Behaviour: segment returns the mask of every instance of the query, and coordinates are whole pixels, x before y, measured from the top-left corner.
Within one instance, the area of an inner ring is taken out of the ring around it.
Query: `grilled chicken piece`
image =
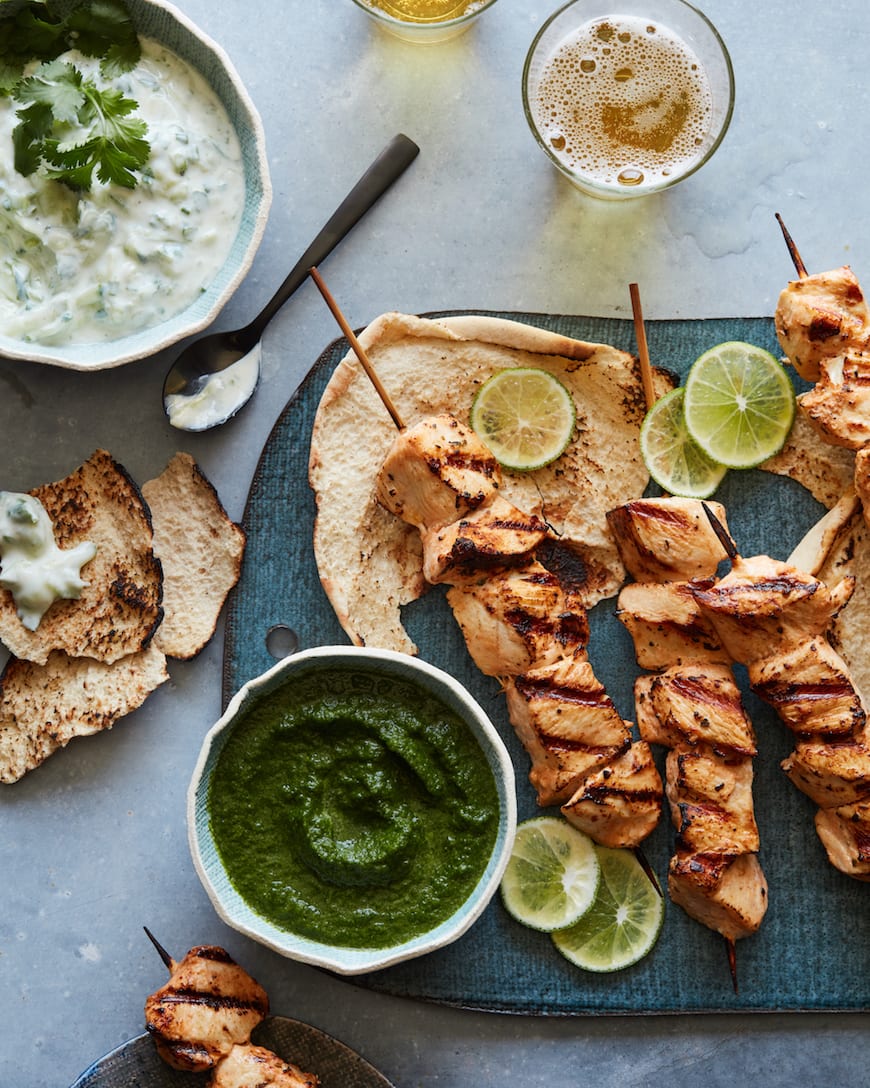
[[[577,791],[560,809],[567,820],[603,846],[619,848],[636,846],[654,830],[660,820],[662,800],[662,784],[649,747],[644,741],[634,742],[626,752],[587,777]]]
[[[549,535],[549,527],[538,516],[525,514],[500,495],[496,495],[485,505],[445,526],[421,531],[424,576],[429,583],[456,583],[466,578],[479,579],[481,571],[493,566],[504,566],[526,562]]]
[[[849,876],[864,881],[870,881],[870,802],[845,805],[835,809],[820,809],[815,816],[816,831],[825,848],[829,859],[835,868]]]
[[[818,736],[822,741],[851,738],[864,723],[865,713],[845,663],[823,637],[806,639],[785,651],[752,663],[748,669],[751,689],[773,707],[782,721],[797,734]]]
[[[606,765],[629,748],[632,728],[622,718],[600,682],[595,678],[591,665],[581,656],[564,659],[503,681],[509,717],[531,760],[530,781],[537,791],[539,804],[543,806],[562,804],[575,794],[581,783],[591,771]]]
[[[210,1088],[318,1088],[320,1081],[316,1075],[304,1072],[296,1065],[284,1061],[273,1052],[263,1047],[250,1044],[234,1046],[215,1068],[209,1081]]]
[[[820,375],[812,389],[797,398],[799,406],[813,427],[828,444],[856,450],[870,442],[870,343],[865,351],[853,350],[844,355],[826,359],[820,364]]]
[[[752,796],[753,769],[749,759],[724,756],[706,747],[700,750],[675,749],[669,752],[666,761],[666,782],[673,823],[677,830],[677,849],[691,853],[736,855],[757,852],[760,846],[758,829],[754,816]]]
[[[809,637],[822,634],[827,630],[832,619],[847,602],[854,587],[854,579],[845,579],[832,589],[813,576],[790,565],[762,555],[748,558],[736,557],[729,573],[717,581],[692,586],[693,597],[712,622],[723,645],[733,660],[746,664],[780,653]]]
[[[214,1068],[237,1043],[247,1043],[252,1031],[269,1012],[268,994],[223,949],[215,946],[196,946],[179,963],[173,961],[169,981],[145,1000],[146,1029],[154,1038],[159,1055],[173,1068],[200,1073]]]
[[[833,808],[870,798],[870,746],[865,725],[852,739],[831,742],[815,738],[798,741],[794,750],[781,764],[790,781],[821,808]]]
[[[636,582],[678,582],[701,577],[712,577],[721,561],[728,557],[697,500],[666,497],[659,499],[641,499],[625,504],[607,513],[608,525],[617,545],[622,562]],[[722,523],[726,526],[725,510],[718,502],[709,502],[709,506]]]
[[[464,635],[469,652],[478,668],[487,675],[498,676],[517,675],[539,666],[553,663],[586,648],[589,636],[588,619],[584,605],[570,590],[563,587],[558,577],[534,560],[519,568],[487,571],[477,582],[454,586],[447,592],[447,599]]]
[[[730,669],[725,665],[705,664],[676,666],[657,675],[639,677],[634,685],[639,730],[642,738],[652,744],[660,744],[669,748],[708,746],[712,749],[743,757],[754,757],[757,753],[755,735]]]
[[[493,497],[501,483],[501,469],[496,459],[474,431],[451,416],[432,416],[399,432],[378,476],[377,487],[378,499],[385,508],[421,530],[433,530],[449,524],[482,506]]]
[[[845,266],[834,270],[804,277],[790,282],[780,295],[774,317],[775,330],[781,347],[801,377],[811,382],[818,381],[821,363],[853,347],[862,346],[870,339],[870,314],[859,283],[850,267]]]
[[[668,885],[670,897],[693,918],[714,931],[733,941],[753,934],[759,929],[768,905],[768,886],[757,857],[754,853],[729,856],[716,851],[710,854],[677,854],[670,860]]]
[[[722,646],[711,623],[701,610],[687,582],[633,582],[624,586],[619,595],[616,615],[632,636],[637,664],[642,668],[653,671],[688,662],[730,663],[730,658]]]

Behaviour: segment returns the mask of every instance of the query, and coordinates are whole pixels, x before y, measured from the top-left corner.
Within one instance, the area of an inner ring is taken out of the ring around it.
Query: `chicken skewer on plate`
[[[712,577],[726,555],[697,500],[668,497],[633,501],[609,513],[608,522],[623,563],[635,580],[621,589],[616,613],[633,638],[637,663],[652,673],[638,678],[635,685],[638,724],[644,740],[667,747],[666,791],[677,835],[675,852],[669,864],[668,885],[671,898],[693,918],[726,938],[733,975],[736,971],[733,941],[757,932],[767,909],[767,883],[758,860],[759,841],[752,796],[755,737],[731,671],[729,655],[692,596],[691,579]]]
[[[801,377],[814,384],[813,389],[797,397],[800,408],[812,426],[828,444],[855,450],[854,487],[864,506],[865,518],[870,526],[870,312],[860,284],[849,266],[815,274],[809,274],[781,218],[777,217],[798,275],[779,295],[774,321],[777,337],[785,355]]]
[[[781,765],[791,782],[819,806],[814,824],[831,863],[840,871],[860,880],[870,880],[870,736],[863,701],[847,666],[825,637],[833,618],[847,602],[855,585],[850,576],[830,588],[808,571],[764,555],[742,558],[724,528],[710,511],[709,515],[730,555],[731,569],[724,577],[693,585],[692,593],[703,614],[710,619],[730,657],[746,666],[751,689],[770,705],[797,737],[794,750]]]
[[[624,722],[589,666],[585,648],[588,635],[587,614],[572,585],[571,562],[551,554],[558,543],[543,520],[523,513],[500,496],[501,466],[475,432],[449,415],[424,418],[411,428],[406,427],[361,344],[314,267],[311,276],[399,431],[378,473],[376,494],[381,505],[419,530],[426,580],[451,584],[447,595],[471,656],[482,672],[498,677],[508,693],[509,717],[532,761],[531,779],[542,805],[560,804],[567,819],[604,846],[636,847],[659,822],[663,789],[649,745],[632,741],[630,723]]]
[[[427,417],[399,432],[378,476],[378,497],[383,506],[419,529],[423,548],[423,568],[428,582],[450,584],[447,598],[465,638],[470,655],[482,672],[498,678],[505,690],[510,720],[532,761],[530,777],[542,805],[560,805],[566,818],[601,844],[616,847],[635,846],[657,826],[663,790],[648,744],[632,741],[630,723],[625,722],[593,672],[585,651],[589,635],[587,615],[572,580],[572,562],[543,521],[518,509],[500,496],[501,466],[475,432],[450,416]]]
[[[265,990],[222,949],[216,946],[196,946],[180,961],[173,960],[146,929],[170,973],[169,982],[147,997],[145,1005],[146,1028],[154,1039],[158,1054],[170,1067],[187,1072],[210,1072],[209,1088],[318,1088],[319,1078],[284,1060],[267,1048],[250,1043],[251,1031],[268,1015],[269,1003]]]

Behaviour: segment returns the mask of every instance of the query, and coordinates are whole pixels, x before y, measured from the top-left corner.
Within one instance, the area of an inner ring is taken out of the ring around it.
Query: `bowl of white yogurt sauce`
[[[11,154],[16,102],[0,96],[0,145],[10,152],[0,156],[0,355],[81,370],[105,369],[151,355],[210,325],[249,270],[265,229],[272,194],[261,119],[226,52],[172,5],[161,0],[125,0],[143,50],[137,67],[107,82],[138,103],[136,113],[147,123],[151,154],[135,189],[95,182],[89,191],[75,191],[39,172],[26,177],[15,171]],[[96,72],[99,62],[75,52],[64,55],[87,76]]]

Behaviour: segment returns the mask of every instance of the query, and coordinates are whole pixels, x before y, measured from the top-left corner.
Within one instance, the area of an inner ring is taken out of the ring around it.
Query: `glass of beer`
[[[559,170],[582,192],[606,199],[632,198],[664,190],[695,172],[713,155],[729,126],[734,100],[734,76],[728,52],[716,29],[701,12],[683,0],[573,0],[551,16],[535,37],[526,59],[523,77],[523,98],[526,117],[536,140]]]
[[[483,11],[492,6],[497,0],[353,0],[361,8],[384,29],[396,37],[415,43],[427,44],[444,41],[457,36],[467,30]]]

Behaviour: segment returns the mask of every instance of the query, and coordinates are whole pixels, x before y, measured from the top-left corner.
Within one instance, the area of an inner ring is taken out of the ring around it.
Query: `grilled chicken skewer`
[[[589,624],[563,556],[549,563],[556,540],[544,522],[517,509],[500,496],[501,467],[477,434],[450,416],[434,416],[407,427],[381,384],[363,348],[319,274],[313,267],[311,276],[400,432],[378,475],[377,492],[381,505],[419,530],[423,549],[423,567],[427,581],[451,584],[447,596],[476,665],[486,674],[498,677],[507,691],[510,718],[532,761],[531,779],[542,805],[560,803],[566,818],[604,846],[635,847],[655,828],[661,813],[662,783],[647,743],[632,743],[631,730],[592,673],[585,651]]]
[[[858,280],[849,266],[816,274],[809,274],[781,218],[777,217],[798,275],[780,294],[775,313],[775,330],[783,351],[800,376],[815,386],[797,398],[801,410],[822,439],[830,444],[855,450],[855,490],[863,502],[865,519],[870,523],[870,311]]]
[[[544,522],[517,509],[499,494],[502,469],[476,433],[451,416],[428,417],[399,432],[378,476],[378,500],[389,510],[420,530],[426,579],[449,584],[448,599],[474,662],[486,674],[498,677],[506,693],[509,717],[532,761],[530,777],[542,805],[560,805],[565,817],[601,844],[618,847],[635,846],[658,824],[663,789],[648,744],[632,741],[630,722],[626,724],[593,672],[587,657],[588,620],[566,561],[554,553],[559,545]]]
[[[759,836],[753,810],[752,789],[755,737],[730,668],[730,657],[692,596],[692,579],[712,577],[725,553],[696,500],[668,497],[633,501],[609,513],[608,522],[622,561],[635,581],[622,587],[616,613],[633,638],[637,663],[653,673],[639,677],[635,686],[638,726],[645,741],[667,747],[666,791],[677,835],[675,853],[669,864],[668,885],[671,898],[693,918],[725,937],[733,975],[737,975],[733,942],[758,930],[767,908],[767,883],[758,861]]]
[[[218,946],[196,946],[181,961],[175,962],[145,929],[171,974],[165,985],[147,997],[145,1005],[146,1029],[153,1036],[159,1056],[173,1068],[188,1072],[210,1072],[209,1088],[317,1088],[318,1078],[281,1059],[271,1051],[250,1042],[251,1031],[268,1015],[269,1005],[265,990]]]
[[[729,553],[732,569],[724,577],[693,585],[693,595],[703,614],[711,621],[730,656],[747,667],[751,689],[770,705],[797,737],[795,749],[781,766],[792,783],[819,806],[814,823],[831,863],[839,870],[859,880],[870,880],[870,739],[863,702],[846,665],[827,640],[826,633],[834,616],[848,602],[855,580],[847,577],[831,588],[806,571],[767,556],[741,557],[714,513],[709,515]]]

